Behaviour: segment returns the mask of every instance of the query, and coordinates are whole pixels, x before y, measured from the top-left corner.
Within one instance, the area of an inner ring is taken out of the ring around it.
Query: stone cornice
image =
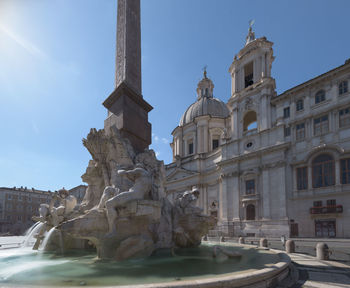
[[[273,152],[279,150],[284,150],[288,149],[291,145],[290,142],[288,142],[286,143],[279,144],[277,145],[271,146],[255,151],[250,152],[250,153],[237,156],[229,159],[223,160],[217,163],[218,166],[224,166],[230,164],[233,162],[241,161],[247,159],[261,156],[267,152]]]
[[[337,76],[339,74],[345,71],[349,70],[350,73],[350,62],[345,62],[345,64],[339,66],[322,74],[311,79],[292,88],[287,90],[281,94],[276,96],[275,97],[271,99],[271,103],[275,103],[285,99],[286,98],[298,93],[302,90],[308,88],[312,87],[319,84],[319,83]]]
[[[250,86],[238,92],[236,92],[232,95],[228,101],[228,104],[232,106],[232,103],[235,102],[241,101],[243,99],[247,97],[256,95],[264,89],[272,89],[273,91],[272,95],[270,96],[274,97],[275,94],[276,96],[275,87],[275,79],[271,77],[266,77],[261,80],[261,81],[257,82]]]
[[[126,95],[145,110],[146,112],[150,112],[153,108],[150,104],[143,99],[141,95],[140,95],[131,88],[128,86],[126,82],[122,82],[107,98],[103,103],[103,106],[109,110],[113,105],[122,95]]]

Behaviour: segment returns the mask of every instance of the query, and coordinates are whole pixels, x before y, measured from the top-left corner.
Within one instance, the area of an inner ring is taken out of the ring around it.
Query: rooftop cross
[[[203,68],[203,75],[206,80],[207,78],[207,66],[206,64]]]

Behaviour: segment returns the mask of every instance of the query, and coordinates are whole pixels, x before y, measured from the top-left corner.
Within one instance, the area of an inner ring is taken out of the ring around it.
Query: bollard
[[[287,240],[285,246],[285,251],[288,253],[295,253],[295,242],[292,240]]]
[[[220,242],[226,242],[226,240],[224,236],[221,236],[220,238]]]
[[[245,239],[243,237],[239,237],[238,242],[240,244],[244,244],[245,243]]]
[[[261,238],[260,241],[260,247],[268,247],[268,242],[266,238]]]
[[[318,243],[317,242],[316,249],[316,255],[317,259],[322,260],[329,260],[329,249],[327,244],[322,242]]]

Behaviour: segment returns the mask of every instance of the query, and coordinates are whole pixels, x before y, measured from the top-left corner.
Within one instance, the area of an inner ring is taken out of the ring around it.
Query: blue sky
[[[116,0],[0,0],[0,123],[1,127],[0,150],[0,186],[23,186],[55,190],[62,187],[71,188],[82,183],[80,177],[84,172],[90,156],[81,141],[92,127],[102,129],[107,110],[101,104],[114,89],[116,17]],[[214,96],[226,102],[230,96],[230,78],[228,70],[234,56],[243,47],[250,19],[255,19],[254,31],[257,37],[265,36],[274,43],[274,54],[276,58],[272,68],[279,93],[342,64],[350,56],[349,17],[350,1],[344,0],[253,1],[213,0],[141,0],[143,96],[155,108],[149,115],[153,133],[153,148],[165,163],[171,162],[171,132],[177,125],[182,114],[190,104],[194,102],[196,85],[201,78],[203,66],[208,65],[208,75],[214,82]]]

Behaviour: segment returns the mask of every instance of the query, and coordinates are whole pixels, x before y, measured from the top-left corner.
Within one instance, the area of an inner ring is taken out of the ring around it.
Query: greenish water
[[[278,256],[268,251],[245,248],[238,246],[224,246],[228,250],[242,253],[243,257],[231,259],[221,253],[213,259],[213,245],[207,244],[197,248],[185,249],[175,249],[176,256],[173,256],[169,250],[160,250],[149,258],[119,262],[108,262],[96,261],[95,254],[81,253],[66,253],[62,256],[32,251],[28,248],[24,248],[0,250],[0,284],[15,285],[25,284],[30,285],[46,285],[69,286],[86,284],[98,286],[109,285],[129,285],[155,283],[193,279],[195,278],[214,277],[227,273],[242,271],[250,269],[260,269],[267,267],[266,264],[278,262]]]

